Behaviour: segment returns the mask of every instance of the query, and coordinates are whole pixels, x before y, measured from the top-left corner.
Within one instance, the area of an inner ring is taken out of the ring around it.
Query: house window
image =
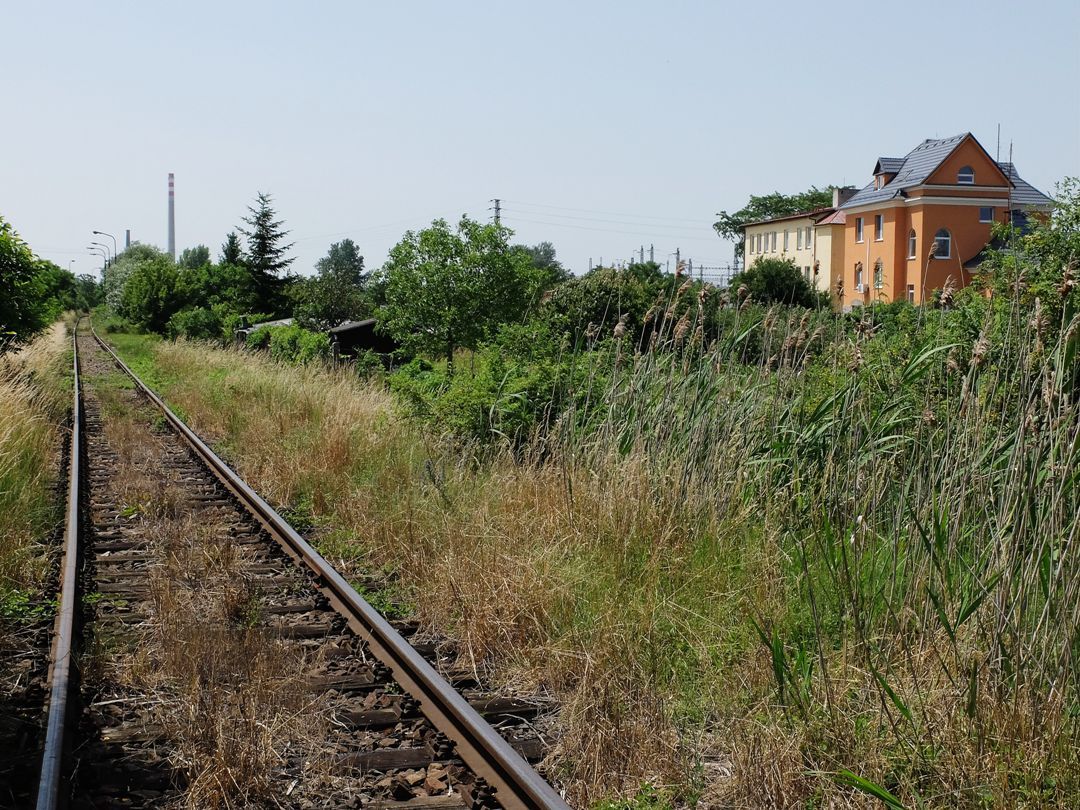
[[[855,226],[856,242],[859,243],[863,242],[864,239],[863,234],[863,218],[858,216],[855,220]]]
[[[914,303],[915,297],[915,288],[914,284],[907,284],[907,299],[909,303]]]
[[[807,249],[810,249],[812,246],[812,231],[810,226],[807,226],[805,230],[805,244]]]
[[[863,266],[861,262],[857,262],[855,265],[855,290],[861,292],[863,288]]]
[[[946,229],[940,229],[935,235],[935,249],[934,257],[938,259],[951,258],[951,237],[950,232]]]
[[[777,234],[775,231],[771,233],[771,252],[775,253],[777,248]]]
[[[881,259],[876,259],[874,267],[874,276],[873,283],[875,289],[882,289],[883,285],[883,264]]]
[[[985,207],[980,207],[979,212],[979,223],[992,223],[994,220],[993,211],[992,207],[987,206]]]
[[[790,233],[786,228],[783,233],[783,250],[785,253],[789,251],[789,239]]]
[[[803,249],[803,232],[800,227],[797,231],[797,249]]]
[[[804,266],[803,271],[805,280],[809,283],[811,279],[811,270],[810,266]]]
[[[916,258],[916,251],[917,247],[916,234],[915,229],[910,229],[908,237],[908,247],[907,258],[912,259]]]
[[[974,170],[969,166],[964,166],[958,171],[957,180],[957,184],[974,184]]]
[[[874,216],[875,232],[875,241],[883,241],[883,215],[879,214]]]

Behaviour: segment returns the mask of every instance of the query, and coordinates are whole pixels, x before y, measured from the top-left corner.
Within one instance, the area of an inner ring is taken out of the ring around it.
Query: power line
[[[656,215],[636,214],[628,214],[624,213],[580,208],[528,202],[513,200],[503,200],[506,202],[533,207],[548,208],[598,214],[603,214],[613,216],[634,217],[640,219],[648,219],[689,222],[700,222],[695,218],[673,217],[665,217]]]
[[[529,219],[510,214],[509,219],[518,222],[543,225],[551,227],[565,228],[595,232],[614,233],[677,240],[687,239],[697,241],[708,241],[714,245],[719,237],[698,237],[681,234],[677,235],[652,232],[646,232],[639,230],[627,230],[593,227],[556,222]]]
[[[597,222],[635,227],[660,228],[694,231],[699,231],[705,228],[712,229],[712,223],[700,222],[696,226],[662,223],[638,222],[606,219],[554,213],[524,211],[523,213],[530,215],[572,220]]]

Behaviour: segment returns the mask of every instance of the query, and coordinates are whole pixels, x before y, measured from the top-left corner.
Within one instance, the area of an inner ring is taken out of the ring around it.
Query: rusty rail
[[[489,784],[498,805],[515,810],[570,810],[562,798],[390,624],[348,584],[342,576],[175,414],[119,357],[94,331],[91,323],[91,331],[96,340],[151,402],[160,409],[174,429],[206,464],[221,482],[258,520],[291,557],[310,568],[317,576],[330,602],[356,632],[367,640],[375,656],[392,670],[395,680],[418,701],[427,717],[457,745],[457,752],[468,767]],[[484,797],[478,797],[473,806],[485,805]]]
[[[65,733],[68,723],[68,708],[72,685],[72,661],[78,584],[80,467],[82,459],[81,396],[77,339],[78,322],[73,333],[73,397],[67,506],[63,544],[63,560],[61,565],[59,602],[55,621],[49,673],[50,694],[45,739],[36,805],[37,810],[52,810],[60,805],[62,784],[64,779]]]

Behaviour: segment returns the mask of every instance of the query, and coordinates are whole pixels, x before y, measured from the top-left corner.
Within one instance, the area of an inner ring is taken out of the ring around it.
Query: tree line
[[[77,276],[50,261],[38,258],[18,234],[12,225],[0,215],[0,354],[23,344],[50,324],[64,311],[71,309],[86,309],[98,305],[100,292],[94,278],[89,275]]]

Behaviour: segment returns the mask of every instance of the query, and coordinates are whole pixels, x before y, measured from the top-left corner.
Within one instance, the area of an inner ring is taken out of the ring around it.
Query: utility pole
[[[649,255],[649,259],[650,263],[654,262],[654,245],[650,243]]]
[[[680,250],[678,247],[675,252],[676,263],[675,268],[675,275],[677,279],[681,273]]]
[[[493,199],[494,207],[494,223],[497,227],[500,223],[501,205],[501,200],[500,198]]]
[[[639,250],[639,263],[644,263],[644,248],[642,245]]]

